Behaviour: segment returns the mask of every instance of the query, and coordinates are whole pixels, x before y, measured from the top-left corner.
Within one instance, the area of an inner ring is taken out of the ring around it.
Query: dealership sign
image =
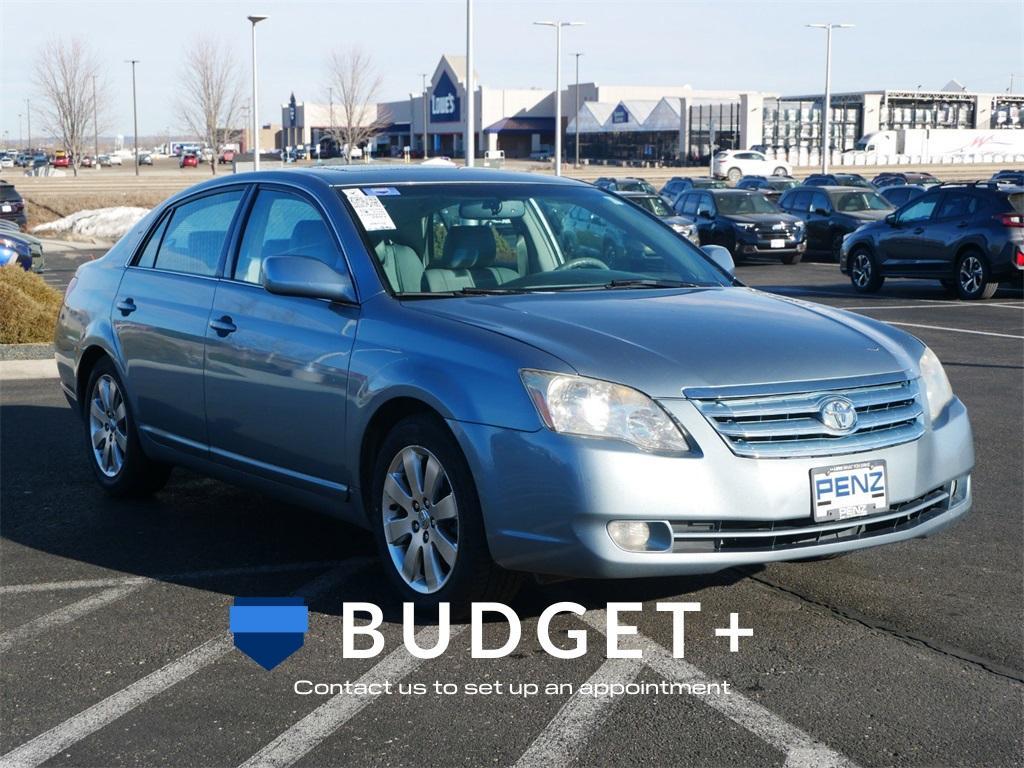
[[[628,111],[623,104],[619,104],[612,113],[612,124],[619,124],[628,123],[630,118]]]
[[[460,100],[456,86],[446,72],[442,73],[430,98],[430,122],[460,122]]]

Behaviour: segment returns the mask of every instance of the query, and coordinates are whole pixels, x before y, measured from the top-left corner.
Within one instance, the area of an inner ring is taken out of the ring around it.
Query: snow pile
[[[80,211],[55,221],[37,226],[32,230],[35,234],[55,236],[71,239],[90,239],[111,242],[117,241],[124,235],[148,213],[149,209],[138,207],[119,206],[108,208]]]

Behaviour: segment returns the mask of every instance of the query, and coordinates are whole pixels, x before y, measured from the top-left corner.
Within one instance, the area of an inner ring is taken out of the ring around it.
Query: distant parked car
[[[661,219],[679,234],[699,246],[699,238],[694,220],[676,214],[671,207],[667,205],[659,195],[636,192],[622,192],[621,196],[629,201]]]
[[[236,152],[231,149],[225,149],[220,154],[217,159],[218,164],[229,164],[234,162],[236,158]]]
[[[671,206],[683,192],[693,189],[729,188],[725,181],[706,176],[696,177],[675,177],[663,187],[660,193],[664,201]]]
[[[113,154],[102,154],[97,157],[96,164],[100,167],[108,167],[116,165],[119,166],[123,165],[123,160],[119,155]]]
[[[898,208],[910,201],[922,195],[927,191],[926,187],[918,185],[898,184],[900,185],[886,186],[878,190],[879,194],[883,197],[894,207]]]
[[[0,220],[14,223],[20,230],[26,226],[26,213],[24,200],[13,184],[0,179]]]
[[[7,153],[2,153],[0,156],[0,168],[13,168],[15,164],[13,156]]]
[[[899,184],[915,184],[927,187],[940,184],[941,182],[938,178],[931,174],[926,172],[883,172],[872,179],[871,183],[877,188],[884,186],[891,186]]]
[[[712,174],[717,178],[726,178],[736,184],[744,175],[760,175],[791,176],[792,168],[787,162],[779,160],[769,160],[763,153],[747,150],[718,150],[712,158]]]
[[[23,152],[19,153],[15,156],[15,166],[20,167],[26,168],[31,166],[32,160],[32,156]]]
[[[844,240],[840,262],[841,271],[849,276],[856,291],[864,293],[878,292],[887,277],[927,278],[939,280],[948,292],[965,300],[986,299],[994,295],[1000,281],[1018,281],[1024,273],[1024,189],[990,183],[971,184],[945,184],[931,189],[883,219],[863,226]]]
[[[803,180],[803,184],[810,186],[831,186],[860,187],[874,189],[874,185],[867,181],[862,175],[855,173],[833,173],[825,174],[817,173],[810,175]]]
[[[784,212],[757,191],[729,189],[712,189],[686,192],[677,199],[675,209],[676,213],[695,219],[701,245],[722,245],[738,260],[747,255],[766,254],[779,255],[784,264],[799,264],[806,246],[804,222],[797,217]]]
[[[893,206],[873,190],[852,186],[833,186],[811,187],[801,186],[786,192],[779,201],[779,207],[804,221],[806,228],[807,253],[825,254],[838,261],[844,237],[865,223],[883,218],[894,210]]]
[[[86,168],[90,168],[94,167],[95,163],[94,158],[90,155],[86,155],[81,158],[80,167]]]
[[[741,189],[756,190],[774,202],[785,192],[800,184],[797,180],[790,177],[774,176],[753,175],[745,176],[736,184],[736,188]]]
[[[53,167],[58,168],[66,168],[70,166],[70,154],[63,150],[57,150],[54,154],[52,162]]]
[[[198,167],[199,163],[199,159],[196,154],[188,153],[182,155],[179,161],[179,168],[192,167]]]
[[[594,185],[607,191],[616,192],[639,192],[651,194],[656,194],[654,187],[650,183],[643,179],[631,177],[600,177],[594,181]]]
[[[50,163],[49,158],[44,153],[40,153],[33,156],[31,163],[32,169],[49,167]]]
[[[153,159],[151,153],[140,153],[138,157],[138,161],[139,165],[146,165],[153,166]]]
[[[1010,184],[1018,186],[1024,186],[1024,170],[1000,170],[992,176],[990,180],[996,183],[1003,184]]]

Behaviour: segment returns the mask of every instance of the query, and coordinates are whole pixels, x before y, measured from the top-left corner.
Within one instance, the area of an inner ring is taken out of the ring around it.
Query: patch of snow
[[[119,206],[108,208],[79,211],[58,220],[37,226],[32,231],[36,234],[64,237],[71,239],[92,239],[110,242],[116,242],[131,229],[148,213],[149,209],[138,207]]]

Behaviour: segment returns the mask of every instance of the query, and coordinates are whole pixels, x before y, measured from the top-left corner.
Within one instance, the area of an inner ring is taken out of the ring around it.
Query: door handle
[[[115,306],[121,312],[122,316],[127,316],[136,310],[138,308],[131,297],[118,301]]]
[[[236,331],[237,327],[232,321],[230,317],[225,315],[218,319],[211,320],[209,323],[209,327],[215,331],[222,338]]]
[[[969,225],[969,221],[962,221],[956,226],[959,228],[965,228]]]
[[[913,230],[914,235],[915,234],[920,234],[924,232],[924,228],[922,227],[918,227]]]

